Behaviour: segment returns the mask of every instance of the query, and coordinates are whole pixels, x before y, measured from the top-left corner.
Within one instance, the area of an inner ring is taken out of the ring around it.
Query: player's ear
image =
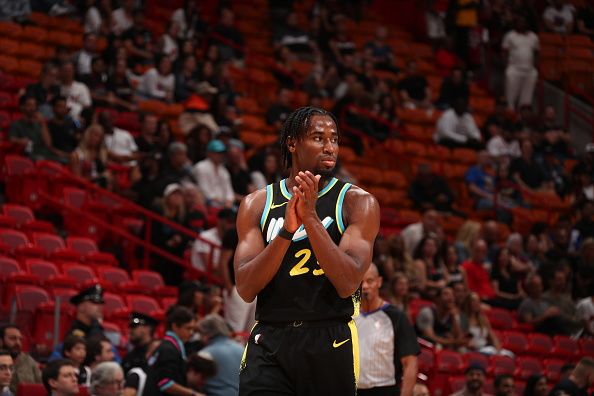
[[[287,145],[289,152],[294,153],[296,149],[296,141],[294,137],[288,137],[287,140]]]

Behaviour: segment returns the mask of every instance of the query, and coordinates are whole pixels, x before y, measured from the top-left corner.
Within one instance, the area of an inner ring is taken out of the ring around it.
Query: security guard
[[[130,343],[133,348],[125,357],[122,362],[122,366],[126,375],[125,389],[135,390],[137,395],[141,395],[146,381],[147,361],[148,356],[155,350],[159,342],[154,339],[154,332],[160,321],[150,316],[139,312],[132,312],[130,316],[129,327],[129,337]]]
[[[103,290],[100,284],[96,284],[82,291],[70,298],[70,303],[76,306],[76,316],[67,335],[72,334],[87,339],[92,336],[97,335],[102,335],[104,331],[100,321],[103,317],[103,305],[104,307]]]

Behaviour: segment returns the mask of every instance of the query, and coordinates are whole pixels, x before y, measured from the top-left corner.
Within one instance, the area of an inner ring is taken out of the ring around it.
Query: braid
[[[281,130],[280,142],[281,146],[281,153],[282,161],[286,169],[291,168],[292,159],[292,155],[289,150],[287,145],[290,138],[298,140],[306,135],[309,127],[309,123],[313,115],[322,115],[330,117],[338,129],[338,123],[336,117],[331,113],[325,110],[316,107],[306,106],[298,109],[289,114]]]

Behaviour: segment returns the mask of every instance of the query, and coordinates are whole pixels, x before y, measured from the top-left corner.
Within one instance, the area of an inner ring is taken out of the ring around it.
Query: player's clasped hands
[[[318,196],[318,187],[321,176],[319,175],[314,175],[309,171],[301,172],[294,178],[297,185],[293,187],[293,194],[298,197],[296,208],[298,217],[303,220],[305,218],[311,216],[316,216],[316,204]]]

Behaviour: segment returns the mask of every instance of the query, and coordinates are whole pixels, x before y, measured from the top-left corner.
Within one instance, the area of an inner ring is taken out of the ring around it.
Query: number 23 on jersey
[[[310,268],[304,266],[309,260],[311,258],[312,252],[310,249],[302,249],[295,253],[294,257],[298,259],[298,262],[293,266],[289,272],[290,276],[297,276],[306,274],[310,272]],[[316,261],[318,268],[313,270],[313,276],[319,276],[325,273],[323,269],[319,268],[319,263]]]

